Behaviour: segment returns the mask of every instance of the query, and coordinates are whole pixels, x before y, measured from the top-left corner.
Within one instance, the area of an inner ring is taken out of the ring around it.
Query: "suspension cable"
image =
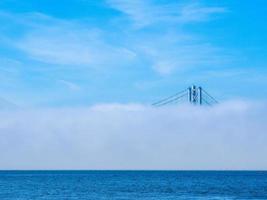
[[[187,91],[188,90],[184,90],[182,91],[181,91],[175,94],[163,99],[152,104],[153,105],[161,104],[162,103],[177,96]]]
[[[168,104],[169,104],[178,100],[185,96],[187,96],[187,94],[183,94],[183,95],[177,97],[173,99],[171,99],[167,101],[163,102],[159,104],[154,105],[156,104],[153,105],[157,106],[162,106]]]
[[[214,103],[218,103],[218,101],[207,92],[203,89],[202,89],[206,95],[212,99],[214,101],[216,102]]]

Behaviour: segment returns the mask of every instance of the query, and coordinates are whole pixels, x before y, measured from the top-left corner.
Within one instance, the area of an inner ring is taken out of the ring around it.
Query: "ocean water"
[[[102,200],[107,199],[130,200],[150,200],[154,199],[161,200],[186,199],[212,199],[216,200],[225,199],[267,199],[267,172],[255,171],[0,171],[0,200],[25,200],[38,199],[57,200],[81,200],[85,199],[94,200]]]

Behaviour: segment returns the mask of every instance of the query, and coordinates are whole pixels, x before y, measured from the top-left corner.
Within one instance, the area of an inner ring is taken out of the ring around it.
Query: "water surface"
[[[130,199],[149,200],[155,199],[162,200],[185,199],[252,199],[267,199],[267,172],[259,171],[0,171],[0,200],[27,200],[36,199],[59,200],[63,199],[70,200],[86,199],[99,200],[107,199],[130,200]]]

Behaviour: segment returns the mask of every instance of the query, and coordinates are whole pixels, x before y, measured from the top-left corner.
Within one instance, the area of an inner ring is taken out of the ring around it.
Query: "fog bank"
[[[210,107],[178,106],[158,108],[142,105],[123,105],[117,104],[101,105],[85,108],[70,108],[0,111],[0,169],[184,169],[188,170],[193,169],[232,169],[267,169],[267,103],[251,103],[239,101],[233,101]]]

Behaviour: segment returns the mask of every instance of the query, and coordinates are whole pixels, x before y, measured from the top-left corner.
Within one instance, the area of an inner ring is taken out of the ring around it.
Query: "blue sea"
[[[267,172],[259,171],[0,171],[0,200],[31,200],[35,199],[60,200],[83,200],[87,199],[98,200],[112,199],[121,200],[150,200],[154,199],[163,200],[186,199],[186,200],[195,199],[215,199],[213,200],[230,199],[267,199]]]

